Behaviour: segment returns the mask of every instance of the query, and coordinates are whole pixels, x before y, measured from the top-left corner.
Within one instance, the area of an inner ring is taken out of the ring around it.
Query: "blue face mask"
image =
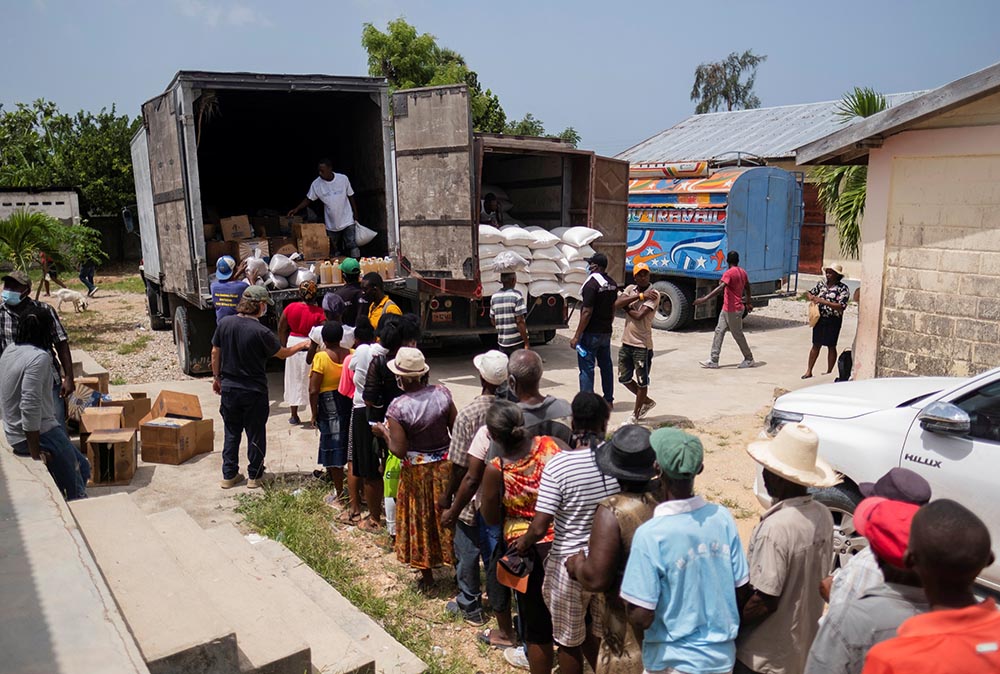
[[[17,306],[22,300],[22,296],[20,292],[14,290],[4,289],[2,292],[2,297],[5,303],[10,306]]]

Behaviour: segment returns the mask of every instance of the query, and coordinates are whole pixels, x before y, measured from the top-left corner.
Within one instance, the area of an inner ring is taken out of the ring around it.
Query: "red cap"
[[[854,511],[854,523],[857,531],[868,539],[870,545],[878,558],[897,568],[904,568],[903,557],[907,548],[911,523],[914,515],[919,509],[919,505],[878,497],[869,497],[860,502]]]

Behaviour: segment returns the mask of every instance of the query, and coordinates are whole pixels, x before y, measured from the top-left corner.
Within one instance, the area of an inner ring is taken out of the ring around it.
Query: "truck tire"
[[[858,533],[853,521],[853,514],[856,506],[864,498],[853,484],[846,482],[829,488],[812,490],[812,495],[816,501],[826,506],[830,511],[834,521],[833,550],[833,571],[843,567],[853,556],[865,548],[868,544],[866,539]]]
[[[169,330],[171,326],[170,321],[163,316],[164,310],[162,306],[162,297],[157,286],[148,282],[146,286],[147,307],[151,329],[155,331],[162,331]]]
[[[194,376],[211,372],[210,356],[211,352],[211,340],[214,329],[214,312],[202,310],[183,304],[178,304],[175,308],[173,318],[173,330],[179,366],[185,375]]]
[[[669,331],[679,329],[687,325],[692,320],[694,307],[688,290],[668,281],[660,281],[653,284],[653,288],[660,293],[660,305],[653,319],[653,328]]]

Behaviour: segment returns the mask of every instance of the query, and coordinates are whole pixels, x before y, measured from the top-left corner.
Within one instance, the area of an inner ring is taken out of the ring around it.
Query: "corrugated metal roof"
[[[835,115],[839,100],[823,102],[694,115],[619,154],[615,157],[634,163],[657,162],[675,162],[711,159],[729,153],[741,152],[755,155],[771,160],[794,158],[795,149],[843,128],[845,123]],[[887,103],[892,107],[922,95],[922,91],[886,95]]]

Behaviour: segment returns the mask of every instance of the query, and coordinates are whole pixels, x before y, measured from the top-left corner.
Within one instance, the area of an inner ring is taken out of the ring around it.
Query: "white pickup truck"
[[[816,492],[816,498],[831,509],[836,524],[834,546],[837,566],[868,543],[854,531],[852,512],[861,498],[856,485],[862,482],[873,482],[894,466],[902,466],[925,476],[932,488],[933,498],[950,498],[966,506],[978,515],[989,528],[995,554],[1000,559],[1000,367],[970,378],[917,377],[877,379],[817,385],[778,397],[767,418],[765,432],[773,436],[784,423],[803,422],[818,433],[820,455],[845,476],[842,485]],[[1000,593],[1000,563],[986,568],[979,580],[986,588]],[[766,505],[770,503],[759,475],[754,488],[758,499]]]

